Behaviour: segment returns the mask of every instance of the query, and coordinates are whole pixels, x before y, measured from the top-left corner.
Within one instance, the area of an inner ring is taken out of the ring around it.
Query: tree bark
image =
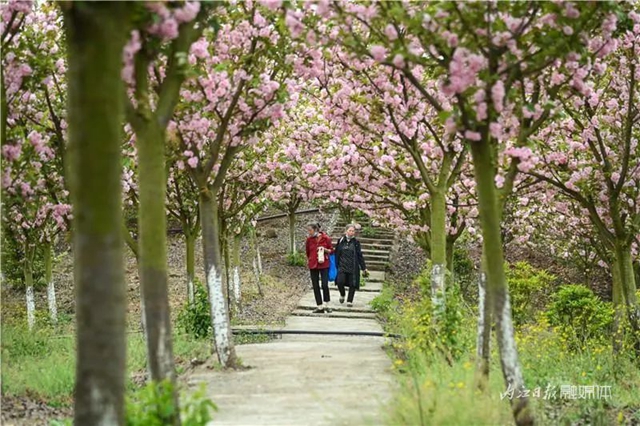
[[[219,233],[219,215],[217,199],[217,194],[209,188],[202,188],[199,197],[200,207],[200,214],[202,225],[202,235],[206,282],[209,295],[214,343],[219,361],[223,367],[236,367],[237,361],[231,333],[227,301],[226,288],[223,282],[222,267]]]
[[[53,249],[52,244],[48,243],[43,248],[43,253],[44,261],[45,273],[44,277],[47,284],[47,296],[50,319],[53,324],[57,324],[57,307],[55,287],[53,280],[52,273],[52,261]]]
[[[232,266],[233,270],[233,287],[234,303],[237,310],[240,304],[241,296],[241,289],[240,270],[240,247],[242,238],[241,234],[235,234],[233,241]]]
[[[431,200],[432,208],[430,232],[431,236],[431,259],[432,263],[431,282],[431,296],[436,318],[444,313],[445,305],[445,286],[447,256],[446,247],[446,210],[445,197],[444,193],[440,191],[431,193]]]
[[[613,352],[618,353],[621,351],[623,344],[624,331],[622,322],[625,311],[625,304],[623,294],[623,286],[621,280],[621,276],[620,261],[616,258],[611,266],[612,278],[612,298],[614,309],[613,340],[612,342],[613,346]]]
[[[288,217],[289,227],[289,253],[295,255],[297,252],[295,241],[295,227],[296,219],[295,210],[293,211],[289,211]]]
[[[154,381],[160,382],[168,379],[174,383],[176,379],[173,356],[170,310],[168,299],[167,246],[166,236],[167,232],[166,209],[165,136],[164,132],[154,120],[150,120],[137,132],[139,203],[138,223],[139,235],[139,270],[144,310],[149,376]],[[165,420],[175,425],[180,424],[178,409]],[[174,404],[178,403],[177,392],[174,388]]]
[[[504,258],[501,239],[500,214],[497,192],[495,186],[495,166],[492,161],[492,149],[487,136],[480,141],[470,142],[475,172],[475,178],[477,186],[478,200],[483,239],[483,254],[486,258],[487,294],[490,298],[493,311],[496,320],[497,338],[503,374],[507,387],[513,389],[517,394],[525,389],[524,381],[520,365],[516,346],[508,291],[504,269]],[[529,404],[528,398],[512,398],[511,403],[515,423],[520,426],[533,424],[534,420]]]
[[[60,4],[64,14],[68,57],[68,64],[69,184],[73,209],[74,280],[76,292],[77,344],[74,425],[124,425],[124,407],[126,343],[125,337],[126,317],[126,289],[124,280],[121,187],[121,136],[123,113],[122,53],[129,31],[131,4],[124,2],[69,2]]]
[[[633,338],[635,355],[640,357],[640,311],[638,307],[636,292],[636,287],[631,252],[631,245],[616,241],[615,248],[616,262],[618,265],[622,294],[625,302],[625,306]]]
[[[32,249],[27,249],[25,252],[25,258],[23,264],[23,272],[26,290],[26,302],[27,320],[28,328],[31,332],[35,325],[35,298],[33,284],[33,260]]]
[[[480,271],[478,278],[478,287],[479,291],[478,304],[477,357],[477,376],[476,380],[478,388],[483,391],[487,389],[490,371],[490,350],[491,328],[491,304],[486,291],[486,261],[483,254]]]
[[[185,231],[186,257],[187,281],[188,300],[191,305],[195,302],[195,291],[194,287],[195,277],[195,236],[189,231]]]

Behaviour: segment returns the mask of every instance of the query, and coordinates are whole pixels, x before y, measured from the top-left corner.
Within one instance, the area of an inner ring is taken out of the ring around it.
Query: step
[[[384,255],[365,253],[363,251],[363,255],[366,261],[367,260],[371,259],[372,260],[382,261],[386,261],[390,258],[389,257],[388,255]]]
[[[366,253],[378,255],[388,255],[390,254],[390,250],[380,249],[362,248],[363,253]]]
[[[356,307],[348,308],[347,309],[346,304],[333,303],[331,307],[333,312],[354,313],[376,313],[372,309],[368,308],[360,308]],[[316,307],[304,306],[298,306],[295,311],[305,311],[312,312]]]
[[[307,317],[331,318],[364,319],[376,319],[376,315],[374,313],[358,312],[338,312],[334,311],[330,313],[316,314],[312,313],[312,311],[304,310],[296,310],[291,313],[292,316]]]

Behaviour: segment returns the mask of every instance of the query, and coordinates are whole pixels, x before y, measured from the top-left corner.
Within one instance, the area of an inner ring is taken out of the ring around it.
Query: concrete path
[[[382,348],[386,338],[354,335],[317,335],[285,334],[269,343],[236,346],[237,353],[249,369],[244,371],[199,371],[191,376],[189,382],[194,385],[205,382],[209,396],[219,407],[212,425],[240,425],[244,426],[281,425],[384,425],[384,407],[391,397],[393,382],[390,360]],[[379,293],[384,276],[383,271],[374,273],[367,281],[369,291],[356,292],[354,308],[350,309],[338,303],[338,290],[333,286],[331,295],[334,311],[330,314],[312,314],[311,309],[316,305],[311,291],[304,295],[298,307],[286,321],[285,330],[361,332],[383,332],[368,303]]]

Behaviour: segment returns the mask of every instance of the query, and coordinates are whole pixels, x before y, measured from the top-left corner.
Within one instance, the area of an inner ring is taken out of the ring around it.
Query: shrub
[[[304,254],[300,252],[297,252],[293,253],[288,253],[287,256],[287,261],[289,265],[294,266],[306,266],[307,264],[307,260],[305,254]]]
[[[546,271],[536,269],[526,262],[517,262],[506,267],[506,275],[508,281],[513,320],[516,327],[534,320],[537,309],[543,309],[545,303],[548,298],[547,293],[556,277]]]
[[[374,298],[371,302],[371,308],[383,317],[388,317],[395,304],[393,290],[388,286],[383,286],[383,288],[379,295]]]
[[[205,338],[211,335],[211,320],[210,307],[208,299],[208,294],[203,284],[196,278],[194,285],[195,299],[193,304],[187,303],[179,313],[177,321],[178,327],[197,339]]]
[[[376,230],[370,226],[366,226],[361,229],[360,234],[363,237],[371,238],[376,236]]]
[[[176,410],[172,394],[174,387],[169,380],[161,382],[151,382],[127,398],[126,421],[126,426],[159,426],[170,424],[169,419],[175,414]],[[212,411],[218,410],[215,404],[206,398],[204,389],[202,388],[182,401],[181,422],[184,426],[203,426],[212,420]]]
[[[611,303],[602,301],[587,287],[580,285],[568,285],[562,287],[552,298],[552,302],[545,313],[550,325],[555,326],[562,336],[569,342],[572,349],[582,347],[589,339],[602,339],[608,336],[613,323],[614,313]]]

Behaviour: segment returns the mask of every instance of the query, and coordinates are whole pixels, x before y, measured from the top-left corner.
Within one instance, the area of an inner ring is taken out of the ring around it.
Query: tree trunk
[[[125,336],[126,318],[126,289],[124,280],[121,187],[121,141],[124,85],[121,78],[122,52],[129,33],[131,5],[125,2],[70,2],[59,4],[64,13],[68,58],[68,64],[69,184],[73,209],[74,276],[76,296],[77,347],[74,421],[75,425],[122,425],[124,421],[124,407],[126,344]]]
[[[433,306],[436,318],[444,313],[445,305],[445,286],[447,255],[446,248],[446,211],[445,196],[443,192],[438,191],[431,194],[432,209],[430,230],[431,236],[431,259],[432,263],[431,282],[431,294]]]
[[[144,312],[149,375],[152,380],[159,382],[167,379],[175,383],[176,377],[173,358],[171,321],[168,297],[167,248],[166,236],[167,232],[166,209],[165,133],[152,118],[144,124],[137,135],[139,202],[138,222],[139,236],[139,267],[140,281],[144,303]],[[177,409],[164,420],[175,425],[180,424],[179,412]],[[178,403],[177,388],[172,389],[176,409]]]
[[[35,325],[35,300],[33,284],[33,259],[31,255],[26,251],[23,268],[23,273],[25,282],[26,292],[26,298],[27,320],[28,328],[31,332]]]
[[[289,228],[289,253],[295,255],[297,252],[295,237],[295,227],[296,219],[295,210],[289,212],[288,216]]]
[[[235,367],[237,362],[235,351],[232,340],[226,291],[222,277],[222,264],[219,235],[219,215],[217,199],[217,195],[208,188],[200,190],[200,214],[202,226],[202,237],[206,280],[209,295],[214,343],[220,364],[225,367]]]
[[[47,296],[50,319],[53,324],[57,324],[57,307],[55,287],[52,277],[52,259],[53,249],[52,244],[45,244],[43,253],[45,272],[45,281],[47,284]]]
[[[451,238],[446,238],[446,259],[447,269],[451,276],[451,282],[455,281],[454,280],[454,259],[455,241]]]
[[[185,231],[186,255],[187,283],[188,297],[189,303],[192,304],[195,302],[195,292],[194,288],[195,276],[195,236],[189,231]]]
[[[613,352],[618,353],[621,351],[624,338],[624,331],[622,322],[625,311],[625,307],[621,277],[620,261],[616,258],[611,266],[612,278],[612,298],[614,309],[613,340]]]
[[[508,291],[504,269],[504,258],[501,239],[500,219],[501,215],[498,205],[498,199],[495,184],[495,172],[490,144],[486,136],[482,141],[470,142],[474,166],[483,239],[483,254],[486,260],[487,291],[496,321],[497,338],[503,374],[507,386],[515,391],[516,395],[524,391],[525,387],[516,346]],[[527,425],[532,425],[534,421],[528,398],[512,398],[511,404],[515,422],[518,426]]]
[[[616,260],[618,264],[622,295],[624,299],[627,314],[633,337],[635,355],[640,357],[640,311],[638,307],[636,292],[636,287],[631,252],[631,245],[615,242]]]
[[[486,262],[483,255],[481,263],[481,269],[478,278],[478,288],[479,292],[478,303],[477,357],[477,386],[481,391],[487,390],[490,371],[490,350],[491,328],[491,304],[486,291]]]
[[[255,255],[253,259],[253,266],[254,274],[256,278],[256,283],[260,296],[263,296],[261,285],[261,265],[259,265],[260,260],[259,247],[257,236],[255,227],[251,231],[251,241],[252,247],[255,251]]]
[[[241,294],[240,267],[240,247],[242,238],[241,234],[235,234],[233,242],[232,264],[233,272],[233,286],[234,304],[238,310],[241,298]]]

